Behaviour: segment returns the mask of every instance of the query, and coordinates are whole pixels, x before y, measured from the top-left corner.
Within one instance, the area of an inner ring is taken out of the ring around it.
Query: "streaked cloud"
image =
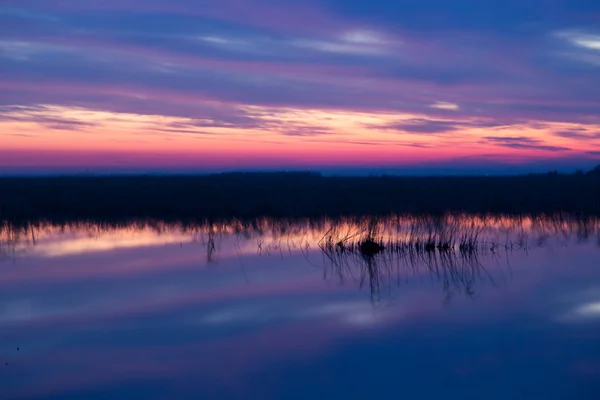
[[[15,7],[6,7],[4,8],[0,8],[0,15],[13,16],[22,18],[27,19],[33,19],[51,21],[57,21],[61,20],[58,17],[46,14],[33,12],[21,8]]]
[[[346,31],[337,38],[333,37],[329,38],[297,39],[291,41],[291,44],[298,47],[311,49],[323,52],[345,54],[368,56],[372,56],[393,55],[392,51],[396,48],[395,43],[375,31],[363,30]]]
[[[436,102],[432,104],[429,107],[437,109],[444,110],[458,111],[460,107],[459,106],[458,104],[447,102]]]
[[[556,34],[559,37],[564,39],[568,41],[574,45],[582,48],[600,51],[600,34],[596,34],[586,33],[574,31],[563,31]]]
[[[342,36],[342,40],[347,41],[345,42],[364,44],[379,45],[386,44],[387,40],[381,35],[374,31],[366,30],[355,30],[346,32]]]
[[[567,147],[559,146],[548,145],[539,140],[525,137],[484,137],[484,141],[491,143],[501,146],[507,147],[515,149],[530,149],[555,152],[569,151],[573,149]]]
[[[589,131],[585,129],[570,129],[572,130],[567,130],[555,132],[553,134],[560,137],[572,139],[580,139],[585,140],[596,139],[600,139],[600,132]]]
[[[440,120],[433,120],[422,118],[413,118],[380,127],[383,129],[389,129],[406,132],[415,133],[433,134],[451,132],[460,129],[460,123],[456,121]]]
[[[394,43],[375,31],[363,30],[354,30],[343,33],[339,39],[332,38],[326,39],[301,39],[292,41],[292,44],[299,47],[312,49],[324,52],[370,56],[391,54],[394,47]]]
[[[382,0],[316,0],[300,4],[265,0],[225,0],[196,7],[182,0],[80,2],[72,0],[19,0],[0,5],[0,106],[11,107],[0,110],[0,147],[17,151],[86,149],[136,146],[134,151],[170,151],[174,160],[181,151],[208,151],[233,160],[240,154],[227,153],[226,144],[235,143],[238,150],[251,152],[263,147],[273,160],[295,152],[304,163],[351,161],[361,149],[361,157],[383,163],[400,159],[412,162],[488,155],[534,157],[572,149],[573,154],[589,155],[600,147],[600,100],[599,87],[600,43],[598,27],[587,16],[600,12],[600,6],[557,0],[550,11],[524,7],[518,0],[481,5],[463,0],[451,4],[437,0],[400,4]],[[489,140],[498,137],[527,138],[534,142]],[[432,20],[431,9],[439,10]]]

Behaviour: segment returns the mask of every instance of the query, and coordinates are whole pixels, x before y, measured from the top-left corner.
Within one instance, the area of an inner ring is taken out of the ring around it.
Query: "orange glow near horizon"
[[[529,159],[569,156],[600,149],[600,139],[593,137],[593,132],[600,132],[600,125],[530,121],[519,125],[495,126],[486,120],[471,118],[433,118],[424,114],[359,112],[342,110],[298,109],[283,107],[238,106],[239,111],[252,117],[252,123],[247,126],[232,124],[220,124],[214,121],[179,117],[110,112],[82,108],[45,105],[34,108],[12,107],[0,122],[0,147],[5,153],[0,161],[0,166],[41,166],[50,165],[79,167],[105,165],[208,166],[266,166],[274,164],[296,166],[353,164],[357,166],[390,164],[403,165],[489,155],[506,162],[518,162]],[[455,124],[457,128],[444,132],[412,132],[401,127],[428,123]],[[589,132],[589,140],[561,137],[553,133],[574,130],[584,135]],[[537,146],[503,146],[497,142],[515,137]]]

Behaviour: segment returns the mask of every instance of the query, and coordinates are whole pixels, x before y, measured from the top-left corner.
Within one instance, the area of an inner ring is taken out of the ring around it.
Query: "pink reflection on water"
[[[364,226],[346,221],[334,226],[330,222],[302,226],[285,237],[272,221],[258,222],[259,232],[250,233],[244,246],[235,240],[240,225],[211,226],[220,244],[215,263],[206,263],[205,242],[172,244],[173,232],[158,234],[129,247],[118,244],[122,231],[106,230],[112,247],[84,246],[85,251],[52,253],[25,246],[13,261],[0,263],[0,326],[23,343],[18,344],[24,349],[4,376],[22,377],[5,393],[32,396],[60,394],[135,382],[168,382],[176,387],[190,381],[203,387],[204,393],[240,395],[251,390],[258,375],[281,365],[315,363],[351,339],[370,337],[391,330],[397,333],[434,322],[475,329],[478,325],[529,314],[553,324],[560,312],[597,301],[593,288],[584,293],[557,290],[562,279],[593,282],[599,273],[594,267],[598,251],[590,245],[564,241],[563,233],[581,232],[579,224],[558,220],[539,227],[540,221],[501,219],[487,221],[475,218],[462,221],[467,228],[481,227],[491,238],[509,228],[534,240],[535,231],[544,235],[558,231],[559,241],[545,240],[543,247],[480,255],[485,270],[474,283],[475,299],[468,299],[456,288],[451,304],[444,301],[444,274],[437,276],[425,264],[407,265],[402,269],[387,269],[380,260],[381,297],[374,300],[365,286],[360,291],[360,273],[365,273],[368,257],[348,266],[347,275],[325,274],[325,259],[316,243],[329,234],[333,241],[363,231]],[[507,358],[492,352],[469,364],[457,363],[452,371],[466,376],[501,367]],[[76,232],[66,235],[51,230],[37,235],[37,242],[68,249],[82,236]],[[393,238],[420,237],[414,233],[407,237],[406,226],[390,233],[385,221],[379,221],[383,234]],[[545,359],[554,355],[537,350],[508,359]],[[594,374],[594,364],[574,365],[574,373]],[[428,331],[429,341],[444,341],[444,331]],[[288,240],[302,244],[282,251],[278,246]],[[539,288],[550,288],[541,298],[534,295]],[[570,336],[579,340],[593,339],[593,331],[586,336]],[[596,233],[597,225],[587,226],[591,238]],[[254,247],[260,242],[262,255]],[[441,272],[462,273],[460,269]]]

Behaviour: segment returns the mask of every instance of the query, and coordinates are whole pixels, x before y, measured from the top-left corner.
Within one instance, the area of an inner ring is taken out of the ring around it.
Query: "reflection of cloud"
[[[306,306],[290,304],[284,304],[274,305],[270,304],[252,305],[245,305],[234,307],[230,307],[213,311],[206,314],[200,319],[200,323],[208,325],[218,325],[248,323],[262,323],[271,320],[322,319],[332,320],[344,324],[359,326],[373,325],[381,322],[390,315],[375,307],[369,302],[351,300],[353,301],[340,301],[328,302],[315,306]]]
[[[579,315],[583,317],[600,317],[600,302],[593,302],[595,303],[591,303],[583,305],[574,310],[574,314]]]
[[[189,235],[171,233],[162,235],[157,235],[150,232],[145,232],[134,236],[128,236],[108,235],[96,237],[86,237],[70,238],[54,242],[40,243],[35,247],[35,252],[40,255],[48,257],[57,257],[78,254],[93,252],[102,252],[120,249],[159,245],[163,244],[177,243],[190,241],[193,238]]]
[[[347,324],[360,326],[373,325],[382,321],[386,315],[379,309],[375,308],[372,304],[365,302],[339,302],[327,303],[317,307],[308,310],[305,315],[324,318],[332,318]]]
[[[205,315],[201,320],[202,323],[210,325],[216,325],[231,324],[247,322],[258,322],[267,320],[275,316],[272,310],[268,306],[258,307],[241,305],[243,306],[231,307],[211,312]]]
[[[19,324],[34,323],[44,321],[54,321],[57,319],[71,316],[97,314],[102,310],[102,301],[89,299],[67,302],[55,302],[55,299],[35,299],[18,299],[6,301],[4,305],[0,307],[0,325],[5,324]],[[57,293],[56,297],[60,297]]]
[[[31,300],[19,300],[21,301],[6,302],[2,308],[0,308],[0,322],[19,322],[31,320],[35,318],[38,314],[34,310]]]
[[[585,303],[574,308],[561,316],[558,320],[562,322],[574,322],[583,321],[591,319],[600,319],[600,301]]]

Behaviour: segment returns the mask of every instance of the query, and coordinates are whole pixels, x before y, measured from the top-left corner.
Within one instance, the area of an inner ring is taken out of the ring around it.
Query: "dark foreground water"
[[[600,249],[598,220],[479,218],[461,216],[442,220],[407,218],[372,221],[257,221],[252,225],[238,223],[196,226],[145,224],[122,226],[72,225],[64,227],[41,226],[2,230],[0,245],[0,398],[114,399],[118,398],[189,399],[600,399]],[[386,247],[368,251],[358,245],[369,236]]]

